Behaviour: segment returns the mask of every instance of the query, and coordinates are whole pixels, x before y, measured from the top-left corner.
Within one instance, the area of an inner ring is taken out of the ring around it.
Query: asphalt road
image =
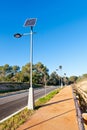
[[[0,97],[0,121],[5,118],[21,109],[22,108],[26,106],[27,106],[28,98],[28,89],[26,92],[18,93],[11,95],[3,97]],[[44,88],[40,89],[35,89],[34,92],[34,98],[35,100],[43,96],[53,90],[57,88],[53,86],[54,87],[47,87],[45,90]]]

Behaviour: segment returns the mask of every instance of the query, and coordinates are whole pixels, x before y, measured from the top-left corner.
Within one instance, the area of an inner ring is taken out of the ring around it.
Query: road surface
[[[0,121],[5,118],[21,109],[22,108],[26,106],[27,106],[28,100],[28,90],[25,92],[19,93],[3,97],[0,98]],[[34,98],[35,100],[43,96],[47,93],[48,93],[53,90],[57,88],[53,86],[54,87],[48,87],[44,89],[45,88],[39,89],[34,90]]]

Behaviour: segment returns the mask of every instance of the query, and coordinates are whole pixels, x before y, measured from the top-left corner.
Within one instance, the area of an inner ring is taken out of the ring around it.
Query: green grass
[[[22,124],[26,121],[28,120],[28,118],[35,112],[32,110],[28,110],[27,108],[25,109],[19,113],[12,117],[2,123],[0,123],[0,130],[15,130]]]
[[[39,99],[37,99],[39,100],[35,102],[35,107],[36,109],[40,107],[44,104],[46,103],[52,98],[59,92],[59,89],[57,89],[51,92],[46,96]]]
[[[36,109],[40,107],[44,104],[46,103],[58,93],[60,89],[57,89],[53,91],[44,97],[43,97],[39,99],[35,102],[35,110],[30,110],[27,109],[27,108],[22,111],[14,116],[10,118],[2,123],[0,123],[0,130],[16,130],[19,126],[25,122],[30,118],[33,113],[34,115],[34,113]]]

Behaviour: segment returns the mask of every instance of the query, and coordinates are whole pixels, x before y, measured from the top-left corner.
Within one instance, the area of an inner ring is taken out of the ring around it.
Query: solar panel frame
[[[31,26],[35,26],[37,19],[35,18],[29,18],[28,20],[27,18],[24,24],[24,27]]]

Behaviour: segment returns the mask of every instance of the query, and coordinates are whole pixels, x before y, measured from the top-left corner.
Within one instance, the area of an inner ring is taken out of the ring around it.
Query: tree
[[[82,76],[83,78],[87,78],[87,74],[83,74]]]
[[[48,68],[45,66],[40,62],[39,62],[35,65],[34,66],[34,72],[37,72],[35,74],[39,76],[39,82],[46,85],[47,80],[49,76],[48,72],[49,72]]]
[[[60,78],[56,72],[55,72],[51,73],[51,75],[49,77],[49,79],[47,83],[49,85],[59,85],[59,82]]]
[[[25,81],[28,82],[30,82],[30,63],[27,63],[26,65],[22,67],[21,73],[22,77],[21,78],[24,83]]]
[[[20,67],[16,65],[15,64],[12,68],[12,69],[14,73],[15,74],[20,71]]]
[[[6,63],[3,67],[2,72],[4,76],[6,76],[12,71],[12,67],[7,64]]]
[[[69,79],[69,84],[75,83],[78,78],[77,76],[71,76]]]
[[[62,65],[61,66],[60,64],[59,69],[62,70]]]

